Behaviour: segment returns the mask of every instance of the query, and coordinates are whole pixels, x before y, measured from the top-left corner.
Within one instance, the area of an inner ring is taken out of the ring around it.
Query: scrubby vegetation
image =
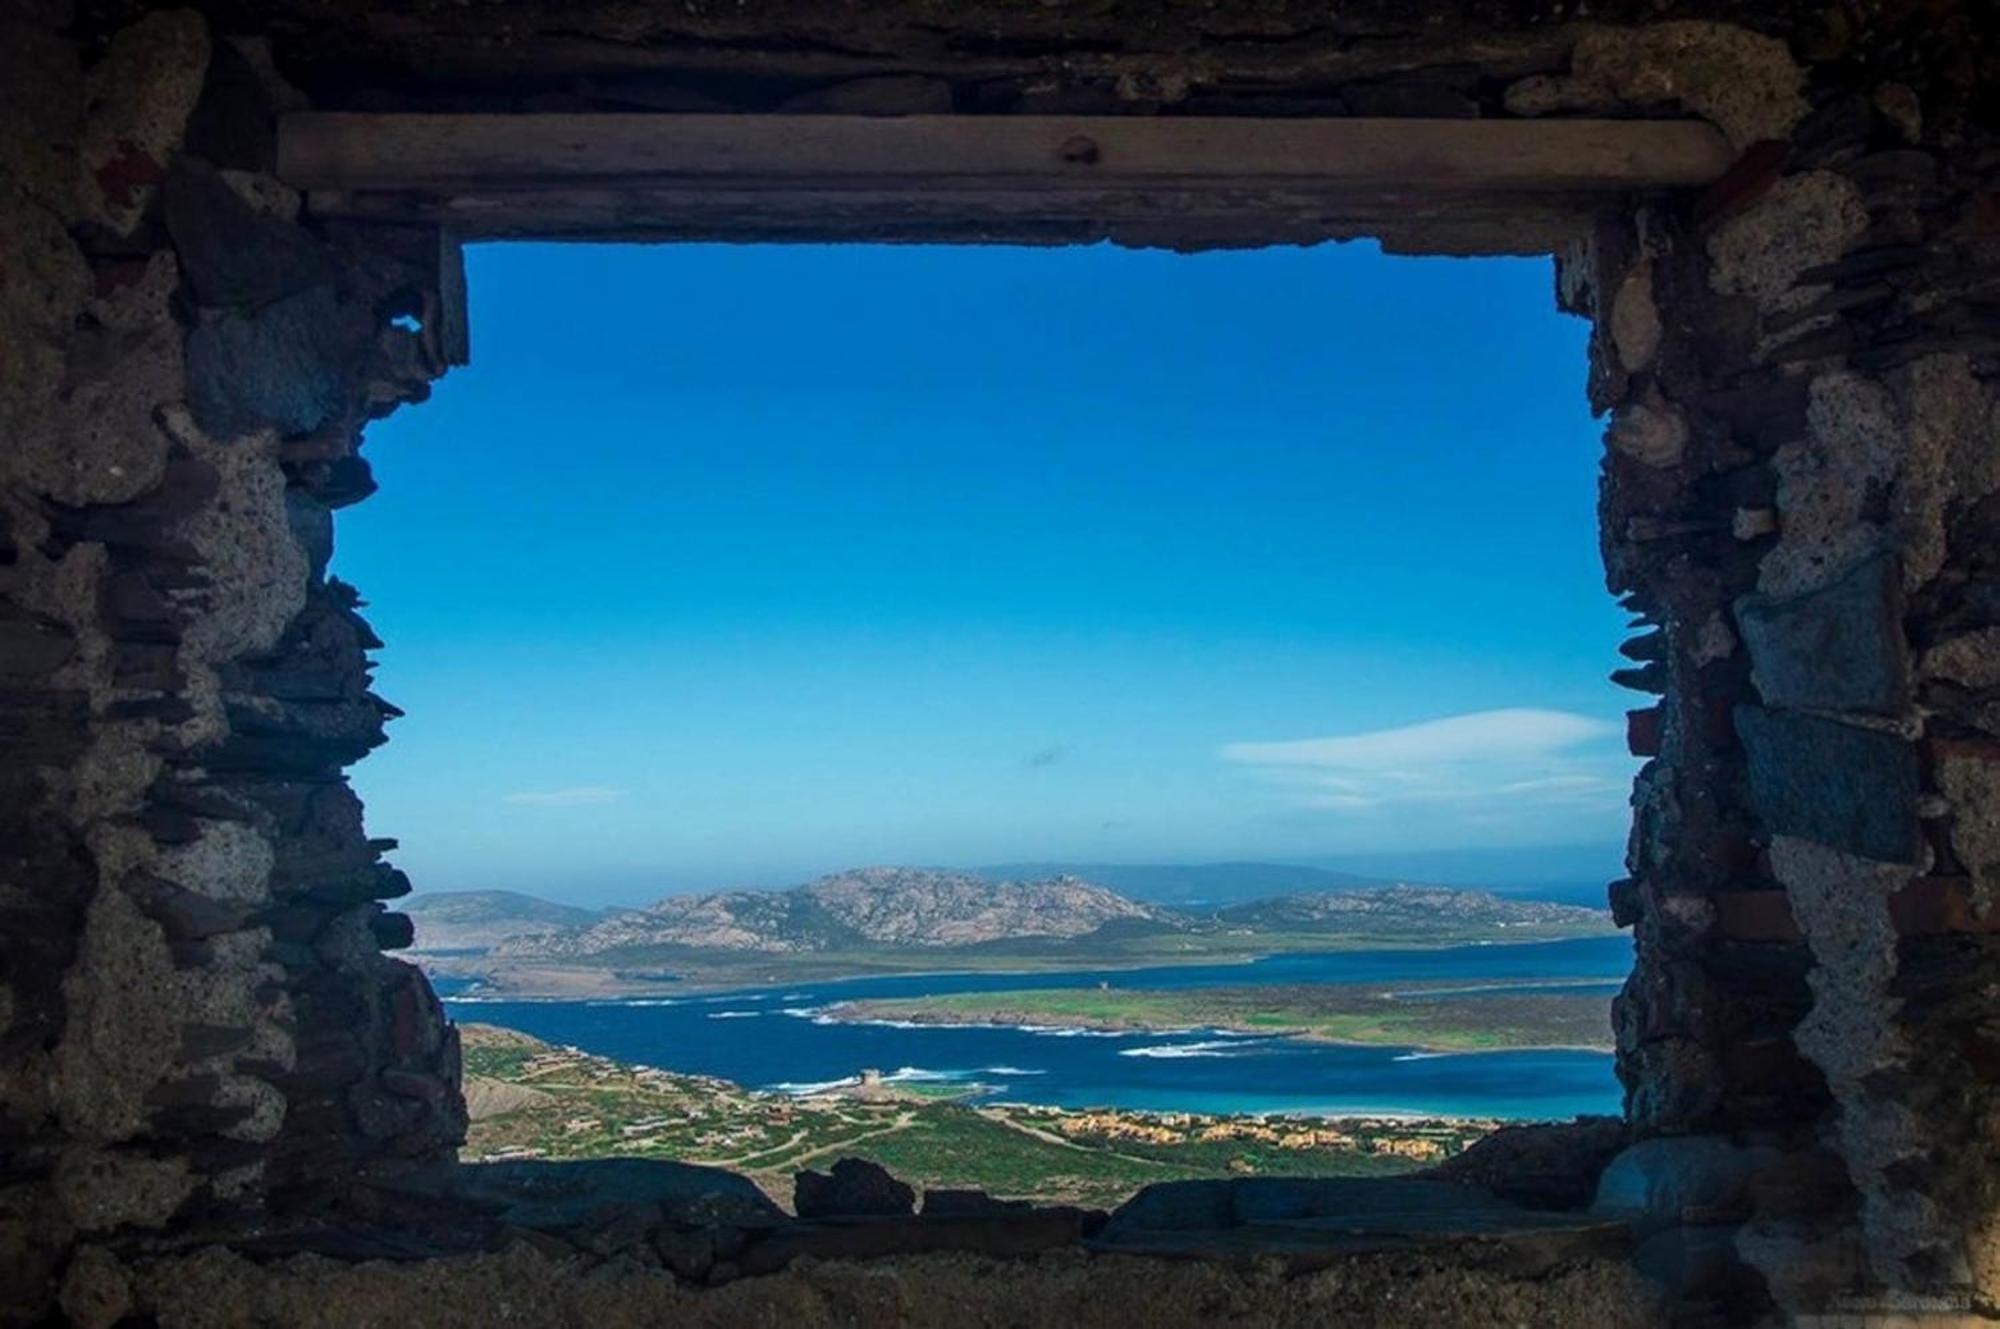
[[[1380,1175],[1403,1171],[1453,1155],[1498,1124],[1490,1121],[1215,1117],[1181,1113],[1083,1112],[1015,1105],[976,1108],[934,1096],[869,1085],[801,1098],[753,1092],[728,1082],[615,1062],[490,1026],[462,1027],[473,1127],[463,1155],[469,1159],[655,1157],[727,1167],[750,1176],[782,1204],[790,1203],[792,1173],[849,1155],[875,1161],[921,1189],[972,1187],[1003,1197],[1112,1207],[1146,1184],[1180,1178],[1243,1175]]]

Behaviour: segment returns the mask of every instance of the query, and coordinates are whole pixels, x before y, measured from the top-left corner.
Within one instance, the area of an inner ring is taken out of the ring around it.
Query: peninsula
[[[1387,991],[1379,985],[1311,984],[1131,990],[1110,986],[1094,989],[1035,989],[848,1001],[825,1012],[836,1019],[946,1025],[1000,1025],[1112,1030],[1210,1030],[1360,1045],[1386,1045],[1440,1053],[1563,1048],[1611,1052],[1610,984],[1602,980],[1525,979],[1476,984],[1404,984]]]

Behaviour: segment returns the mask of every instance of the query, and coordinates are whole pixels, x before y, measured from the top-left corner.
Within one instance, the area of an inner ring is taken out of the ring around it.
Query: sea
[[[1615,936],[1536,943],[1476,945],[1438,949],[1285,954],[1245,963],[1046,973],[905,975],[610,1000],[530,1001],[486,998],[442,979],[438,989],[454,1019],[500,1025],[585,1052],[670,1071],[713,1076],[773,1092],[808,1093],[874,1068],[893,1084],[953,1086],[970,1101],[1226,1114],[1399,1115],[1556,1119],[1621,1110],[1610,1054],[1570,1050],[1437,1053],[1387,1046],[1348,1046],[1206,1029],[1118,1032],[1015,1026],[945,1026],[835,1020],[826,1009],[843,1000],[1037,988],[1191,988],[1264,984],[1449,982],[1475,989],[1484,982],[1541,980],[1569,991],[1615,992],[1633,964],[1630,938]]]

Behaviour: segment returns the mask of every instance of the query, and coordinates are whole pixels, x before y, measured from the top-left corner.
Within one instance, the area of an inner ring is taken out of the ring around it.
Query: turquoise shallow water
[[[1262,983],[1460,981],[1469,987],[1500,979],[1588,980],[1608,998],[1631,966],[1630,940],[1615,937],[1520,945],[1288,955],[1249,964],[1053,974],[905,976],[608,1002],[528,1002],[446,998],[455,1018],[499,1024],[605,1056],[672,1070],[719,1076],[754,1087],[803,1089],[879,1067],[890,1079],[977,1084],[979,1100],[1221,1113],[1409,1113],[1545,1119],[1619,1110],[1620,1094],[1607,1054],[1554,1050],[1440,1056],[1395,1048],[1340,1046],[1200,1030],[1111,1034],[1048,1029],[853,1024],[828,1020],[820,1010],[837,1000],[1035,987],[1204,987]]]

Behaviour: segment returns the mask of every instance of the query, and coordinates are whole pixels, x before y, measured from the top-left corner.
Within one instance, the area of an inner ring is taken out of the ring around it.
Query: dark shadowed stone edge
[[[1622,1256],[1632,1245],[1627,1223],[1603,1216],[1526,1210],[1467,1185],[1416,1178],[1252,1178],[1162,1183],[1145,1189],[1114,1214],[1106,1229],[1085,1245],[1097,1251],[1225,1262],[1281,1260],[1294,1270],[1316,1268],[1355,1254],[1449,1249],[1455,1262],[1529,1275],[1573,1259]]]

